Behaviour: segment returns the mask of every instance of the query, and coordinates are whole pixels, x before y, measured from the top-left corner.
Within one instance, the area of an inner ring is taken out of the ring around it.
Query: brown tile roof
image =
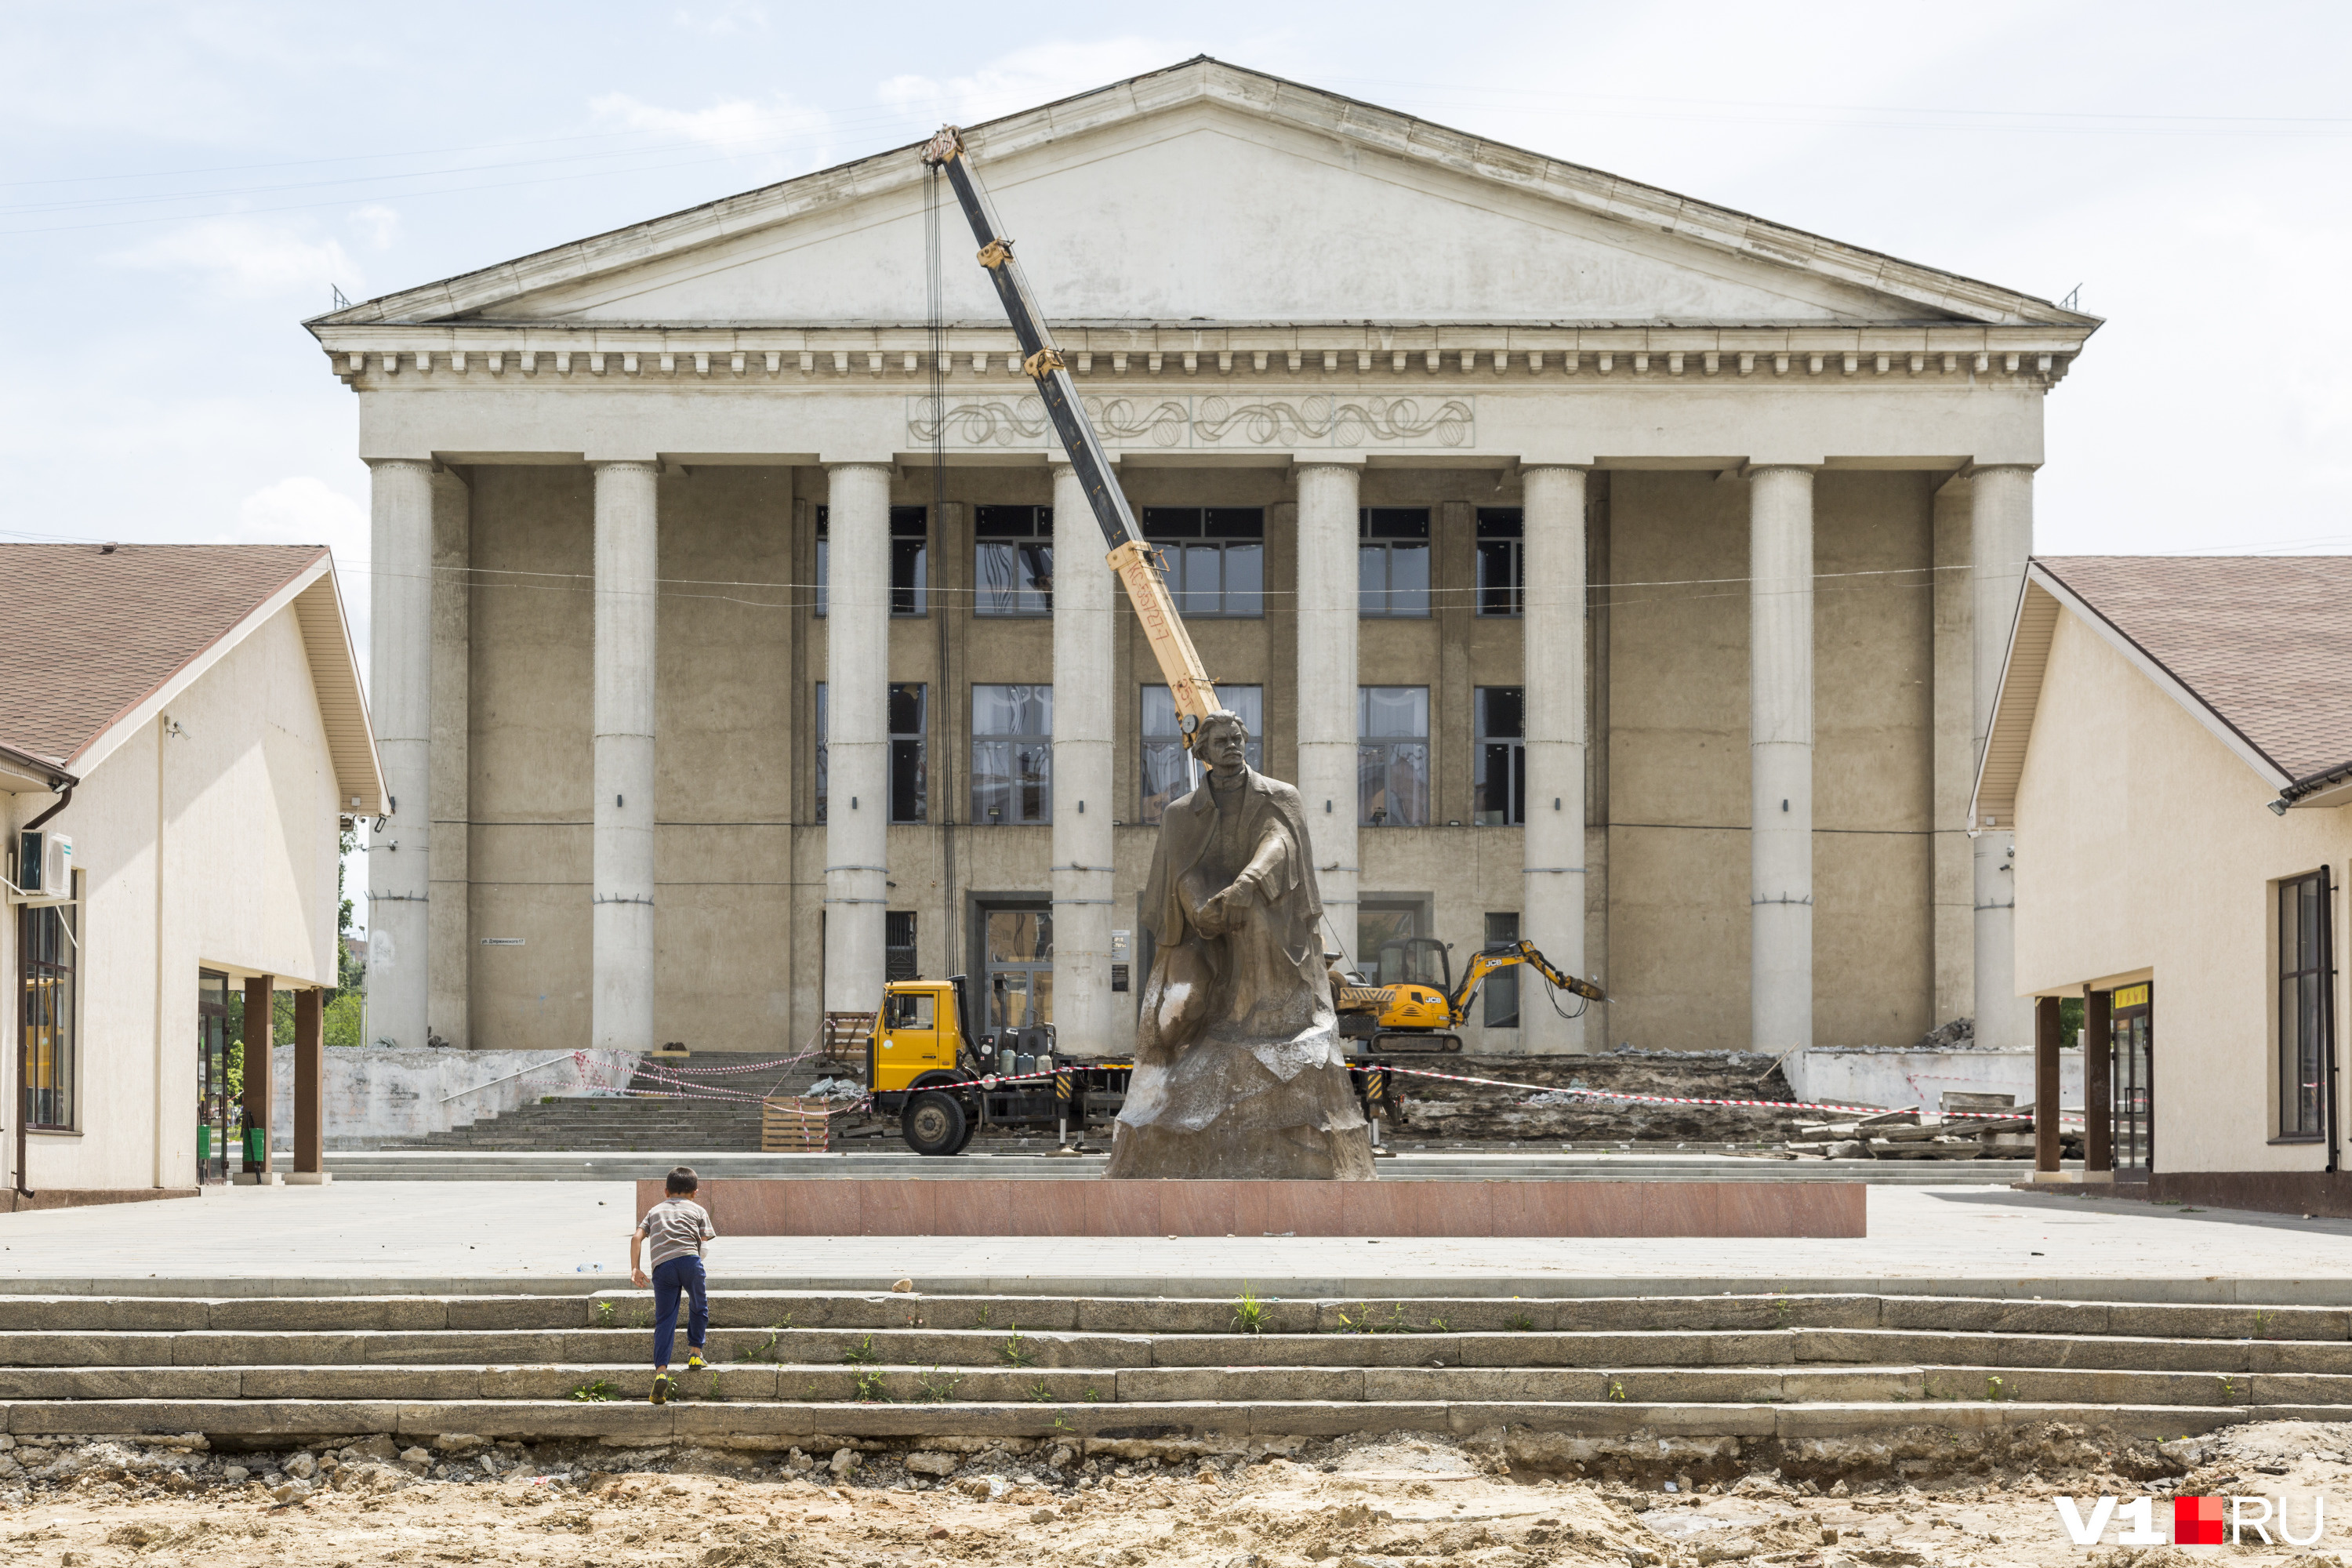
[[[2147,557],[2143,556],[2036,557],[2036,563],[2175,678],[2290,780],[2300,779],[2352,763],[2352,556]]]
[[[326,552],[318,545],[119,545],[108,553],[92,544],[14,543],[0,545],[0,584],[6,584],[7,622],[0,630],[0,742],[68,768],[84,749]]]

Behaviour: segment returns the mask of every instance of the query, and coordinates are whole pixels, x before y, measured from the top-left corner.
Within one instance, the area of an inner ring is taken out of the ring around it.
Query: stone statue
[[[1375,1176],[1370,1133],[1343,1058],[1323,953],[1322,916],[1307,822],[1297,789],[1246,766],[1246,729],[1238,715],[1222,710],[1202,721],[1195,743],[1209,770],[1199,786],[1166,808],[1141,915],[1156,943],[1136,1034],[1136,1065],[1106,1174],[1113,1178],[1263,1178],[1370,1180]]]

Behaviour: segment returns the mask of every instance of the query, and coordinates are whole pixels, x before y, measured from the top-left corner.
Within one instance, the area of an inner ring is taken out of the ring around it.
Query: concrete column
[[[1116,695],[1113,632],[1114,578],[1093,512],[1071,466],[1054,466],[1054,551],[1055,554],[1052,880],[1054,901],[1054,1020],[1060,1048],[1075,1056],[1100,1056],[1111,1051],[1113,997],[1109,989],[1110,934],[1113,923],[1113,789]]]
[[[331,1179],[323,1166],[325,1116],[323,1095],[322,989],[309,986],[296,994],[292,1110],[293,1169],[286,1177],[289,1184],[323,1184]]]
[[[871,1012],[878,1006],[886,972],[887,722],[889,603],[889,466],[880,464],[829,464],[829,604],[826,620],[827,647],[829,793],[825,851],[824,1010]],[[965,815],[964,803],[942,800],[934,806],[943,814]],[[956,703],[957,693],[940,692],[935,701]],[[942,723],[940,733],[954,733],[957,727]],[[947,919],[961,919],[961,910],[948,910]]]
[[[658,463],[602,462],[594,468],[593,811],[592,883],[592,1045],[600,1048],[650,1050],[659,1044],[654,1037],[655,964],[654,858]]]
[[[430,876],[428,1029],[430,1034],[460,1049],[474,1045],[470,1031],[470,968],[477,948],[470,936],[469,800],[470,683],[470,485],[446,470],[435,478],[429,780],[428,789],[435,840]]]
[[[2035,1162],[2034,1180],[2053,1178],[2061,1170],[2061,997],[2042,996],[2032,1000],[2035,1081],[2034,1113]]]
[[[371,713],[389,801],[383,826],[370,834],[368,867],[369,1016],[374,1043],[419,1049],[427,1044],[430,990],[430,730],[434,476],[430,459],[401,459],[372,463],[371,617]]]
[[[1974,583],[1974,756],[1982,757],[2032,542],[2032,469],[2021,465],[1979,468],[1971,476],[1971,574]],[[2022,1049],[2031,1037],[2032,1003],[2017,996],[2014,983],[2014,835],[2012,823],[1979,824],[1973,843],[1975,1034],[1979,1044],[1992,1048]]]
[[[246,1135],[241,1166],[235,1179],[238,1184],[278,1185],[271,1161],[273,1086],[272,1050],[274,1037],[273,977],[260,974],[245,980],[242,1027],[243,1121]]]
[[[1574,467],[1538,467],[1523,475],[1523,673],[1526,726],[1526,797],[1521,932],[1563,972],[1586,973],[1587,588],[1586,474]],[[1564,1019],[1544,996],[1541,981],[1529,973],[1520,984],[1520,1032],[1525,1050],[1537,1054],[1580,1054],[1587,1048],[1584,1018]],[[1574,1010],[1573,998],[1560,997],[1561,1006]]]
[[[1812,1043],[1812,866],[1813,625],[1812,473],[1804,468],[1771,467],[1756,469],[1751,481],[1750,595],[1751,805],[1751,1049],[1778,1054]]]
[[[1360,963],[1356,948],[1360,877],[1357,780],[1357,735],[1359,614],[1357,546],[1360,469],[1353,465],[1302,464],[1297,469],[1297,786],[1304,805],[1328,925],[1325,944]]]
[[[1974,584],[1970,573],[1969,489],[1965,479],[1955,477],[1939,486],[1933,499],[1932,680],[1932,878],[1934,917],[1934,1021],[1938,1024],[1975,1016],[1975,914],[1973,841],[1965,835],[1976,766],[1974,733]]]

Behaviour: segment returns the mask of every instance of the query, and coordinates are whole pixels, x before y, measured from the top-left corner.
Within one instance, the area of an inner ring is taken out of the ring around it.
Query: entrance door
[[[228,1154],[241,1122],[240,1097],[229,1093],[229,990],[227,975],[200,971],[198,1033],[198,1081],[196,1173],[199,1184],[226,1183],[228,1176]]]
[[[1052,1022],[1052,916],[1050,909],[991,907],[982,910],[986,997],[986,1028],[991,1032]]]
[[[2152,984],[2144,983],[2116,989],[2113,994],[2112,1051],[2113,1073],[2114,1165],[2119,1177],[2131,1173],[2142,1180],[2152,1168]]]

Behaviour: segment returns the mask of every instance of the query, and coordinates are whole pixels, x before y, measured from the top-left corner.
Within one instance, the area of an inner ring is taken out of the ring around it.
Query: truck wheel
[[[975,1136],[978,1129],[977,1122],[967,1119],[964,1130],[950,1151],[950,1154],[961,1154]]]
[[[968,1122],[962,1107],[954,1097],[936,1089],[917,1094],[908,1104],[901,1117],[902,1136],[909,1148],[920,1155],[934,1156],[950,1155],[958,1151],[968,1135]]]

